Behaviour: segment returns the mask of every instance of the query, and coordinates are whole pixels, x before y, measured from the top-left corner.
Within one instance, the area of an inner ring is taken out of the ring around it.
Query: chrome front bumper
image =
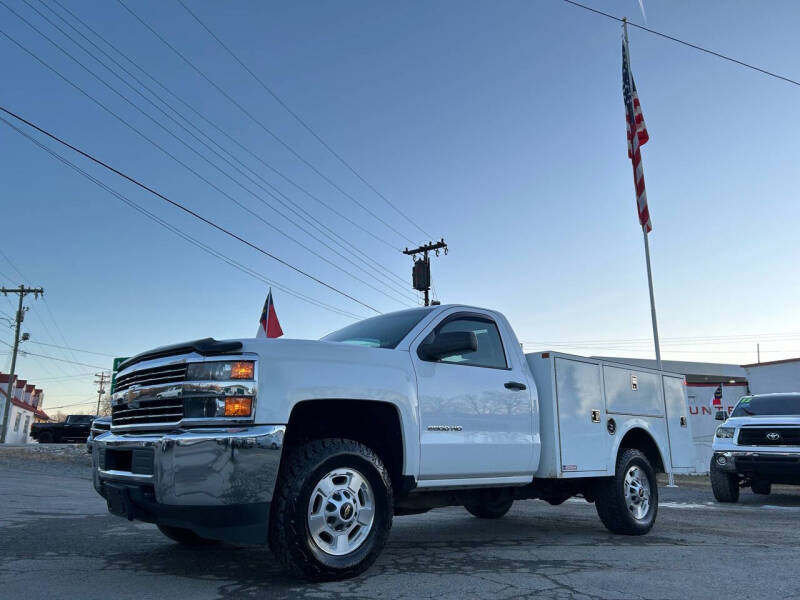
[[[712,460],[716,463],[717,468],[730,473],[763,472],[773,472],[778,474],[789,473],[794,473],[800,476],[800,449],[787,450],[724,450],[720,449],[714,451]]]
[[[285,429],[283,425],[244,426],[181,430],[165,434],[147,433],[106,433],[93,440],[93,478],[95,489],[108,500],[110,510],[129,518],[192,529],[202,536],[237,541],[265,541],[270,505],[277,480]],[[119,509],[120,496],[127,508]],[[260,531],[247,531],[248,526],[258,527]]]

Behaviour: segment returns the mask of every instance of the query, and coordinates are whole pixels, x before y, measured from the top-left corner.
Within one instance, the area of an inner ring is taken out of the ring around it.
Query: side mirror
[[[429,343],[422,344],[419,348],[419,356],[425,360],[440,360],[447,357],[476,351],[478,346],[477,342],[477,338],[474,332],[445,332],[437,334],[434,339]]]
[[[715,415],[715,420],[722,421],[723,421],[727,420],[727,416],[724,410],[718,410]]]

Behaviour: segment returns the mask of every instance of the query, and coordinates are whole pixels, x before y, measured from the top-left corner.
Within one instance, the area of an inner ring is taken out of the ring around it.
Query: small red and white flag
[[[276,314],[275,308],[272,296],[271,287],[263,307],[259,322],[259,326],[256,337],[277,338],[282,336],[283,332]]]
[[[632,162],[638,214],[640,225],[649,233],[652,229],[647,200],[640,147],[646,143],[649,139],[630,65],[629,51],[627,42],[623,39],[622,48],[622,61],[623,97],[625,105],[626,115],[628,155]]]

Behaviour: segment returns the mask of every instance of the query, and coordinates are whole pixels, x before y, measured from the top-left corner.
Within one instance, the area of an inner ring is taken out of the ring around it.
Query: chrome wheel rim
[[[651,492],[650,483],[644,471],[639,466],[632,466],[627,472],[625,478],[625,498],[628,509],[632,515],[637,520],[642,520],[648,515],[651,504]]]
[[[347,468],[340,468],[329,472],[317,482],[309,498],[307,517],[308,530],[314,542],[319,549],[328,554],[338,556],[349,554],[361,546],[369,535],[373,525],[375,508],[373,491],[365,477],[355,469]]]

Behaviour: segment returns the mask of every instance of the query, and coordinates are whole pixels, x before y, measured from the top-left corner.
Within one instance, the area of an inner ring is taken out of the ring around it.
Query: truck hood
[[[363,364],[378,364],[385,365],[395,360],[405,363],[408,359],[408,353],[388,348],[377,348],[344,343],[315,340],[287,339],[247,338],[249,339],[229,340],[242,343],[242,352],[255,352],[263,359],[296,360],[312,362],[322,361],[343,362],[349,362]]]

